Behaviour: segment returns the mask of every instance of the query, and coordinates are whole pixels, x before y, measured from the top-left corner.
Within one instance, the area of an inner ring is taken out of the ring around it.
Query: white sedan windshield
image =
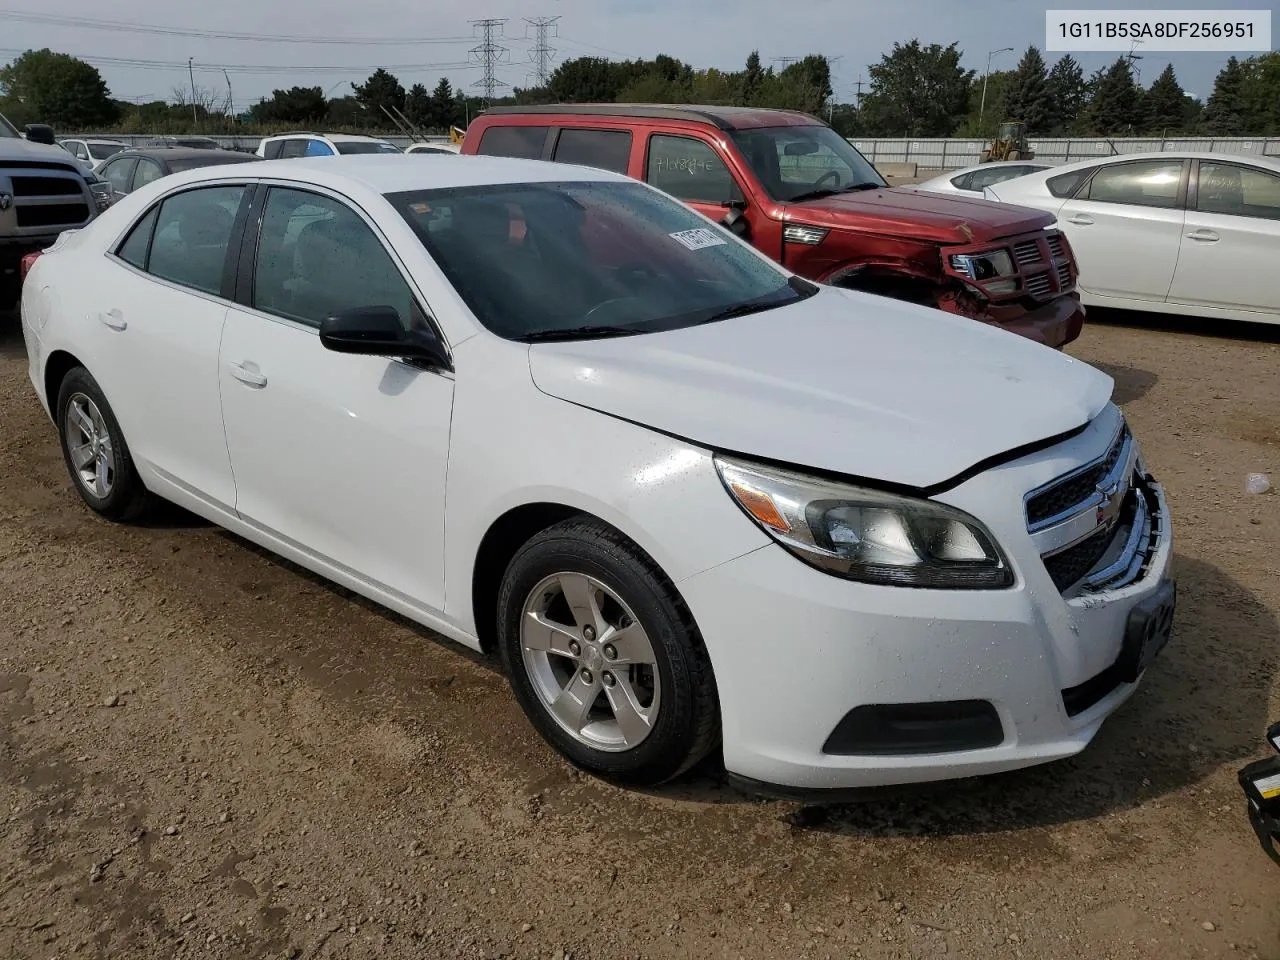
[[[490,330],[509,339],[549,339],[645,333],[724,319],[793,302],[818,290],[815,285],[783,273],[727,233],[676,201],[643,185],[618,181],[514,184],[399,193],[387,197],[411,226],[481,322]]]

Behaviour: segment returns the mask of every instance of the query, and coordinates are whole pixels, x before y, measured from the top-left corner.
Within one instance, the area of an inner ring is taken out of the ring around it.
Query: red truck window
[[[529,159],[541,159],[549,128],[541,126],[493,126],[484,131],[476,153],[485,155]]]
[[[722,160],[711,147],[699,140],[682,136],[654,135],[649,140],[646,173],[647,182],[681,200],[708,203],[721,203],[734,199],[734,179]]]
[[[628,171],[633,136],[630,131],[587,129],[565,129],[560,133],[553,157],[554,161],[601,168],[625,175]]]

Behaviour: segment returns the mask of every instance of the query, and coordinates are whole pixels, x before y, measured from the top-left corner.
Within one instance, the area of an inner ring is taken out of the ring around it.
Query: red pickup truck
[[[609,169],[652,184],[715,219],[794,272],[812,280],[916,302],[998,326],[1059,349],[1079,336],[1085,314],[1076,289],[1077,262],[1050,214],[1011,205],[892,187],[852,145],[823,122],[800,112],[736,107],[638,104],[559,104],[545,106],[495,107],[478,116],[467,129],[461,153],[552,160]]]

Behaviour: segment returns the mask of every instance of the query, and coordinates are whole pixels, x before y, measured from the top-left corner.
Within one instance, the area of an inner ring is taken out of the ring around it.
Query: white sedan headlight
[[[956,509],[930,500],[908,497],[717,456],[716,465],[723,483],[740,507],[769,535],[798,558],[818,568],[846,578],[874,584],[937,589],[994,589],[1012,586],[1014,575],[991,535],[978,520]]]

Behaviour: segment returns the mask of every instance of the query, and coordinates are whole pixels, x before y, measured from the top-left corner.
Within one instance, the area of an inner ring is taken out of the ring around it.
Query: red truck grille
[[[990,248],[952,255],[949,260],[952,270],[964,279],[982,288],[992,302],[1006,302],[1023,297],[1029,297],[1037,301],[1046,301],[1073,290],[1075,285],[1075,266],[1069,250],[1059,232],[1046,230],[1005,241],[999,248]],[[1014,274],[980,277],[970,276],[963,261],[993,253],[998,249],[1006,249],[1013,263]],[[1007,289],[1008,280],[1017,279],[1015,290]]]

